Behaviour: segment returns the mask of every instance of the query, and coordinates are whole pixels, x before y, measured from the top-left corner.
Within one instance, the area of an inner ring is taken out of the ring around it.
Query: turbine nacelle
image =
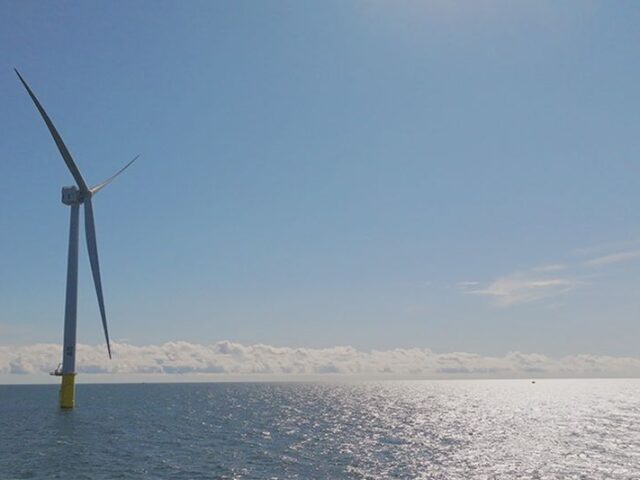
[[[85,197],[76,186],[62,187],[62,203],[68,206],[80,204],[83,202]]]

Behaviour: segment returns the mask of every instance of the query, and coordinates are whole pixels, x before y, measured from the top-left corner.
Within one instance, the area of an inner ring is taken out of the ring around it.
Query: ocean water
[[[76,410],[64,411],[57,408],[57,386],[0,386],[0,479],[62,478],[67,479],[276,479],[412,479],[640,479],[640,380],[537,380],[535,384],[528,380],[480,381],[397,381],[346,383],[249,383],[78,385]]]

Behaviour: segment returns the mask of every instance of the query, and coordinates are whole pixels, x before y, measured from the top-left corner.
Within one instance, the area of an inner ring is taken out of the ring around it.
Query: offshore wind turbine
[[[62,377],[59,400],[61,408],[73,408],[75,404],[75,382],[77,307],[78,275],[79,213],[80,205],[84,205],[84,216],[87,247],[109,357],[111,360],[111,352],[99,265],[94,217],[92,205],[92,197],[109,184],[138,158],[137,156],[116,173],[104,181],[90,188],[85,181],[71,155],[51,120],[31,89],[18,71],[14,69],[43,119],[62,157],[78,186],[62,187],[62,203],[71,207],[68,254],[65,310],[64,323],[63,358],[62,365],[51,374]]]

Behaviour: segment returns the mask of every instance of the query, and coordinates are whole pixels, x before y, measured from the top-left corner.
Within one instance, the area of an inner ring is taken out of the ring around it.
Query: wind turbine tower
[[[111,177],[93,187],[88,187],[70,153],[48,115],[24,79],[16,69],[16,73],[31,98],[49,130],[56,145],[77,185],[62,188],[62,203],[71,208],[69,238],[64,329],[63,352],[62,364],[52,374],[62,377],[59,400],[61,408],[73,408],[75,404],[76,346],[78,272],[79,220],[80,205],[84,205],[84,218],[87,247],[109,357],[111,360],[111,352],[99,265],[94,217],[92,206],[92,197],[109,184],[138,158],[137,156]]]

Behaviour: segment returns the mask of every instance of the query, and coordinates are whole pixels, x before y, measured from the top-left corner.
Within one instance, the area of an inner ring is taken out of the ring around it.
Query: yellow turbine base
[[[73,408],[75,404],[75,373],[71,373],[67,374],[62,374],[62,381],[60,391],[60,395],[59,399],[61,408]]]

